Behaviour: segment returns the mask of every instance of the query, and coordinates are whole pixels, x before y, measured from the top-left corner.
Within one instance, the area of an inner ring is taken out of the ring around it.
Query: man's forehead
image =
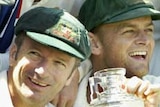
[[[153,26],[152,20],[150,16],[145,16],[147,17],[141,17],[133,19],[122,21],[114,23],[112,23],[116,26],[121,28],[122,27],[133,27],[137,25],[149,26]],[[141,23],[140,24],[140,22],[141,22]],[[142,23],[143,23],[143,24],[142,25]]]
[[[57,53],[61,55],[59,56],[55,56],[60,60],[64,60],[64,62],[67,58],[69,60],[71,58],[75,60],[76,58],[65,52],[60,50],[59,49],[44,45],[34,40],[27,36],[26,35],[22,45],[23,46],[22,49],[28,49],[35,50],[43,52],[44,50],[48,50],[46,51]]]

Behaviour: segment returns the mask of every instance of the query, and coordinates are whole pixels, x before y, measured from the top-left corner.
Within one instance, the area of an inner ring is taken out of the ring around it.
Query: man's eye
[[[123,32],[124,34],[127,33],[134,33],[134,30],[127,30]]]
[[[153,33],[153,29],[151,28],[149,28],[144,31],[146,31],[152,33]]]
[[[39,56],[38,52],[36,52],[32,51],[31,53],[30,51],[30,55],[32,55]]]
[[[66,68],[65,67],[67,66],[61,61],[54,61],[54,64],[57,66]]]
[[[29,57],[35,60],[38,60],[36,59],[40,58],[40,54],[38,52],[32,51],[30,52],[29,53]]]

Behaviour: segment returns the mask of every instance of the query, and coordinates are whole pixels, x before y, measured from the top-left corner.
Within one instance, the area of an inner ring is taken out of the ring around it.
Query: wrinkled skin
[[[54,48],[48,47],[34,41],[28,37],[25,37],[25,38],[19,50],[19,52],[16,45],[15,44],[11,47],[10,56],[10,68],[8,72],[9,84],[9,89],[10,91],[13,104],[17,107],[42,107],[54,98],[66,84],[69,84],[69,82],[72,76],[75,66],[76,60],[76,58]]]

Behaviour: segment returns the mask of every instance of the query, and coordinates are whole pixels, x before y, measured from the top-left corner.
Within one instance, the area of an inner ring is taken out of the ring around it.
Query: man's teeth
[[[146,55],[148,53],[145,51],[141,52],[133,52],[128,55],[132,56],[143,55]]]
[[[48,85],[43,83],[38,82],[33,79],[31,79],[32,82],[36,84],[44,87]]]

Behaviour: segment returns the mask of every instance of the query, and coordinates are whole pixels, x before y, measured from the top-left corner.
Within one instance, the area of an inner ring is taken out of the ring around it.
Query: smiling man
[[[89,57],[90,53],[90,45],[88,37],[87,32],[82,24],[75,18],[68,13],[62,10],[53,8],[38,7],[27,12],[23,15],[21,17],[18,21],[15,28],[15,32],[16,36],[14,44],[11,46],[10,55],[9,62],[10,60],[8,72],[2,71],[0,74],[0,85],[2,86],[0,90],[1,95],[0,100],[0,105],[4,107],[49,107],[52,105],[48,103],[57,96],[57,94],[61,91],[63,87],[69,84],[74,74],[77,70],[79,63]]]
[[[90,72],[85,76],[80,84],[79,89],[78,96],[74,107],[90,107],[89,102],[90,104],[90,92],[88,82],[88,78],[98,71],[103,69],[110,68],[117,68],[121,67],[126,68],[126,77],[133,79],[135,84],[129,84],[132,88],[132,92],[136,94],[142,98],[145,104],[145,107],[157,107],[159,102],[155,95],[158,95],[157,90],[147,95],[146,96],[146,92],[148,85],[150,89],[150,84],[145,82],[140,79],[137,79],[137,77],[141,78],[147,74],[149,70],[149,62],[151,58],[154,45],[154,41],[153,36],[154,28],[152,20],[160,20],[160,11],[155,10],[150,0],[86,0],[82,6],[79,15],[79,19],[85,26],[90,33],[89,33],[91,41],[92,53],[90,59],[87,63],[82,63],[82,71],[87,70],[83,66],[88,67]],[[87,66],[91,65],[90,68]],[[137,76],[135,80],[135,76]],[[80,104],[84,104],[80,106]],[[142,84],[142,86],[139,85]]]
[[[93,40],[95,41],[99,41],[99,44],[96,42],[97,44],[93,46],[100,46],[99,48],[93,47],[97,49],[98,54],[94,55],[92,55],[93,59],[93,64],[94,62],[96,66],[101,66],[101,69],[106,67],[110,68],[115,67],[123,67],[127,69],[127,73],[126,76],[129,77],[135,76],[141,77],[147,74],[148,73],[149,61],[150,60],[154,45],[153,34],[153,27],[152,20],[150,16],[146,16],[146,17],[135,18],[135,19],[123,21],[115,23],[106,24],[102,25],[93,31],[94,35],[92,36]],[[102,63],[97,63],[100,58]],[[99,37],[99,39],[97,40],[94,39],[95,37]]]

